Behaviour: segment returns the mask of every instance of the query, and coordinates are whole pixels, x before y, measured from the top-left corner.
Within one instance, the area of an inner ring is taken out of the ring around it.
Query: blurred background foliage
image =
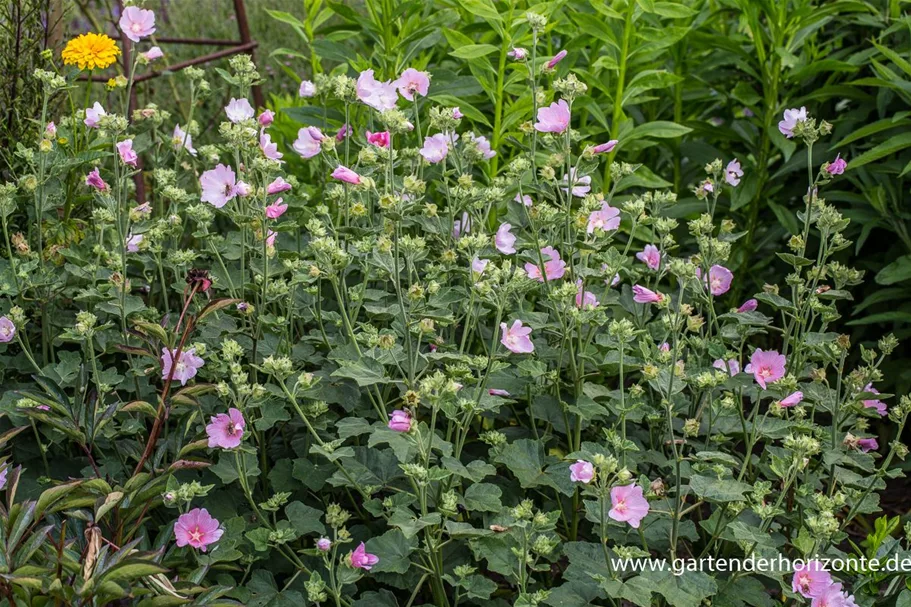
[[[494,146],[514,137],[534,112],[525,65],[508,58],[512,47],[531,47],[531,32],[523,18],[528,9],[547,15],[549,23],[539,46],[552,55],[565,48],[569,56],[556,67],[553,78],[573,73],[590,88],[578,103],[573,125],[586,140],[621,139],[618,160],[645,164],[638,181],[673,189],[680,198],[675,213],[682,221],[696,216],[703,206],[691,192],[703,175],[703,165],[715,158],[740,160],[746,175],[732,197],[723,199],[747,237],[738,241],[733,260],[737,281],[732,306],[768,282],[779,282],[782,265],[776,254],[787,250],[786,233],[794,230],[805,193],[805,152],[778,132],[777,124],[785,108],[805,106],[812,115],[834,124],[833,136],[814,146],[814,163],[818,166],[839,154],[848,161],[848,173],[828,195],[852,221],[853,249],[844,254],[867,273],[839,327],[857,342],[871,342],[891,330],[905,343],[911,334],[911,233],[907,176],[911,166],[911,3],[904,0],[564,0],[539,3],[514,0],[372,0],[337,2],[322,0],[246,0],[246,7],[269,106],[278,110],[279,139],[289,144],[302,124],[339,128],[343,119],[297,98],[298,82],[321,73],[375,69],[380,79],[394,78],[403,68],[434,66],[430,98],[443,105],[459,105],[479,133],[490,134]],[[114,32],[119,10],[116,0],[10,0],[0,14],[0,95],[21,90],[3,100],[0,138],[6,143],[26,132],[29,77],[41,50],[86,29]],[[157,0],[145,3],[159,15],[159,36],[237,39],[237,24],[232,0]],[[180,77],[169,73],[142,86],[139,103],[167,99],[169,108],[189,96]],[[885,369],[892,393],[911,389],[911,345]],[[220,107],[228,101],[217,94],[203,102],[200,143],[218,128]],[[170,64],[213,50],[208,47],[162,44]],[[494,173],[511,158],[499,156],[489,166]],[[309,170],[301,163],[293,167],[300,175]],[[14,13],[27,25],[17,30]],[[5,171],[13,160],[4,152]],[[603,187],[604,174],[592,178]],[[104,96],[101,84],[92,95]]]

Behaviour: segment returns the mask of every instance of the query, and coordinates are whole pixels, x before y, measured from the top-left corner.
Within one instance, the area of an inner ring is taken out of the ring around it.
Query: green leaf
[[[881,269],[875,277],[875,281],[879,284],[884,285],[889,285],[911,279],[911,255],[906,255],[896,259]]]
[[[378,563],[373,567],[372,572],[383,572],[405,574],[410,567],[410,554],[417,548],[418,542],[416,536],[409,539],[398,529],[392,529],[381,536],[370,539],[366,544],[367,552],[376,555],[379,559]]]
[[[374,359],[366,358],[361,358],[359,361],[349,362],[342,361],[342,366],[331,374],[334,377],[341,377],[351,379],[357,383],[359,387],[363,387],[381,383],[387,383],[388,380],[385,376],[385,369],[383,365]]]
[[[320,534],[325,534],[326,530],[324,525],[320,520],[323,514],[320,510],[313,508],[299,501],[295,501],[288,504],[285,508],[285,514],[293,529],[301,536],[313,533]]]
[[[465,45],[455,49],[450,54],[453,56],[464,59],[474,59],[482,57],[499,50],[497,47],[489,44],[471,44],[469,45]]]
[[[692,129],[674,122],[666,121],[652,121],[635,127],[624,139],[624,144],[640,138],[650,138],[663,139],[676,138],[690,133]]]
[[[689,483],[691,488],[696,495],[708,501],[721,502],[741,501],[744,493],[753,489],[752,485],[737,481],[731,478],[719,479],[712,477],[699,475],[695,475],[690,478]]]
[[[849,166],[853,170],[872,162],[893,154],[906,148],[911,146],[911,132],[907,132],[895,136],[856,157],[852,159]]]
[[[647,581],[651,589],[664,597],[669,605],[676,607],[700,607],[704,599],[709,598],[717,592],[718,587],[714,579],[704,572],[698,571],[686,571],[680,576],[669,570],[667,571],[644,571],[641,576]]]
[[[522,488],[527,489],[542,485],[553,486],[549,477],[545,474],[544,469],[548,462],[543,450],[544,448],[541,442],[528,439],[520,439],[506,446],[500,454],[496,457],[495,461],[501,464],[517,478]]]
[[[502,507],[500,499],[502,495],[502,490],[497,486],[490,483],[477,483],[470,486],[465,492],[464,499],[466,508],[470,511],[476,511],[499,512]]]
[[[107,570],[100,577],[97,583],[110,582],[128,582],[152,575],[166,573],[168,569],[150,561],[129,558]]]

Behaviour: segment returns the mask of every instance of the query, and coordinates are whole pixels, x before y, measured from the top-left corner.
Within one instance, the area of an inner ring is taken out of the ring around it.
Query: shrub
[[[841,606],[907,602],[900,572],[835,570],[822,560],[903,557],[907,540],[893,538],[899,520],[883,517],[860,546],[847,535],[859,518],[879,513],[878,497],[908,451],[900,441],[911,400],[880,393],[883,361],[899,344],[889,335],[851,359],[852,340],[836,331],[841,303],[863,276],[835,256],[849,248],[848,221],[824,196],[849,168],[843,159],[817,153],[833,127],[806,107],[786,108],[777,125],[778,135],[804,150],[806,180],[796,228],[776,254],[789,271],[745,300],[729,298],[741,277],[729,267],[733,249],[748,233],[724,213],[750,172],[734,157],[709,161],[689,192],[699,208],[678,214],[678,193],[646,166],[622,161],[632,137],[588,139],[572,127],[580,111],[592,111],[588,83],[559,67],[570,53],[544,53],[545,16],[530,11],[514,18],[533,45],[509,50],[526,112],[500,146],[469,127],[463,107],[433,100],[434,71],[382,68],[321,73],[300,88],[309,108],[288,115],[307,118],[287,148],[272,141],[274,112],[254,109],[246,99],[260,76],[249,57],[237,56],[220,76],[231,96],[214,142],[201,146],[194,108],[213,88],[202,69],[184,70],[191,102],[180,122],[156,105],[117,115],[107,99],[48,121],[51,100],[71,93],[78,67],[35,72],[44,89],[39,134],[15,150],[29,171],[0,191],[7,264],[3,268],[4,413],[13,455],[2,463],[8,498],[2,513],[7,567],[0,590],[10,604],[102,604],[134,600],[137,604],[534,605],[761,605],[783,603]],[[133,6],[120,21],[146,49],[112,90],[124,109],[137,66],[157,60],[146,41],[155,17]],[[707,571],[684,565],[703,557],[776,559],[780,555],[810,563],[763,573]],[[101,39],[88,50],[75,41],[65,57],[102,50],[97,60],[109,61],[115,43]],[[880,446],[869,430],[870,420],[888,420],[894,439]],[[662,558],[682,569],[636,569],[625,559]],[[134,178],[148,182],[149,200],[137,200]],[[646,121],[635,128],[659,132],[669,125]],[[477,2],[474,12],[497,21]]]

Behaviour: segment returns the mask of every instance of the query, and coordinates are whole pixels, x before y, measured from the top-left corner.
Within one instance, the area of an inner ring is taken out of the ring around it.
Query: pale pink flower
[[[471,264],[471,268],[472,272],[478,275],[482,275],[486,268],[489,263],[489,260],[475,257]]]
[[[135,168],[137,166],[138,156],[132,147],[133,143],[132,138],[116,143],[116,148],[121,160],[124,164]]]
[[[729,185],[734,186],[739,185],[740,181],[744,174],[741,165],[736,158],[728,163],[725,169],[725,180]]]
[[[670,352],[671,348],[670,344],[667,342],[663,342],[663,343],[659,345],[658,349],[662,352],[666,353]]]
[[[412,424],[412,417],[407,411],[401,410],[394,410],[389,416],[388,428],[397,432],[406,432],[410,431]]]
[[[509,397],[512,395],[508,391],[501,389],[489,389],[488,394],[492,396],[505,397]]]
[[[517,61],[525,61],[528,55],[528,51],[524,48],[518,47],[513,47],[512,50],[507,52],[507,56]]]
[[[245,197],[250,195],[253,191],[253,187],[249,184],[243,181],[237,181],[235,188],[236,195],[240,197]]]
[[[591,482],[595,475],[593,464],[590,462],[580,459],[569,467],[571,482],[580,482],[587,484]]]
[[[576,283],[577,285],[577,293],[575,299],[576,308],[593,308],[598,306],[600,302],[597,299],[595,294],[589,291],[585,291],[582,279],[578,279]]]
[[[783,113],[783,118],[778,124],[779,131],[789,139],[794,135],[793,130],[799,122],[805,122],[808,118],[807,110],[804,106],[799,109],[786,109]]]
[[[98,168],[97,167],[88,173],[85,179],[85,184],[100,191],[106,191],[109,187],[107,183],[102,179]]]
[[[150,62],[158,59],[163,57],[164,55],[163,51],[157,46],[153,46],[147,51],[141,54],[145,60]]]
[[[561,99],[547,107],[541,107],[537,113],[537,121],[533,127],[539,132],[562,133],[568,128],[570,120],[570,112],[569,107],[566,101]]]
[[[379,558],[375,555],[367,553],[365,544],[362,541],[357,548],[349,555],[349,561],[354,568],[360,568],[368,571],[379,562]]]
[[[758,307],[758,301],[755,299],[748,299],[735,311],[738,313],[742,313],[755,311]]]
[[[296,152],[304,158],[310,158],[319,154],[321,150],[321,146],[322,142],[325,137],[318,127],[311,126],[299,129],[297,139],[293,142],[292,147]]]
[[[500,327],[502,332],[501,342],[507,349],[513,353],[530,353],[534,351],[534,345],[529,337],[532,331],[530,327],[523,326],[521,320],[516,319],[508,329],[506,323],[501,323]]]
[[[156,31],[155,22],[155,15],[153,11],[143,9],[133,6],[129,6],[124,9],[119,21],[119,25],[124,34],[134,43],[138,43],[141,39],[151,35]]]
[[[356,93],[359,100],[368,105],[381,112],[395,108],[398,97],[395,86],[390,82],[380,82],[374,79],[374,70],[370,69],[361,73],[357,81],[356,88]]]
[[[182,147],[188,151],[193,157],[197,156],[197,150],[193,147],[192,136],[181,128],[179,125],[175,125],[172,137],[172,144],[174,149],[178,150]]]
[[[274,121],[275,115],[273,111],[269,110],[265,110],[260,113],[257,119],[261,127],[269,127]]]
[[[839,175],[843,174],[847,166],[846,161],[840,157],[840,154],[838,154],[833,162],[827,163],[825,169],[828,174],[833,175]]]
[[[360,184],[360,176],[352,170],[342,165],[338,165],[331,174],[334,179],[355,185]]]
[[[99,102],[95,102],[93,106],[85,109],[85,113],[84,124],[90,128],[97,128],[101,118],[107,116],[106,112]]]
[[[753,352],[750,360],[751,366],[751,371],[756,381],[763,389],[767,389],[767,384],[776,382],[784,376],[785,372],[786,359],[785,356],[776,351],[765,351],[758,349]]]
[[[715,368],[729,373],[732,377],[736,375],[740,372],[740,366],[738,361],[734,359],[730,359],[726,361],[722,359],[718,359],[714,361],[712,366]]]
[[[862,405],[866,408],[874,408],[881,416],[885,416],[887,413],[887,405],[877,398],[872,400],[864,400]],[[864,387],[863,392],[875,394],[880,394],[880,392],[872,386],[872,382]]]
[[[266,216],[270,219],[276,219],[283,215],[288,208],[288,204],[283,204],[283,198],[279,198],[271,204],[266,207],[265,212]]]
[[[531,207],[533,203],[531,196],[527,195],[517,194],[514,200],[515,202],[524,204],[527,207]]]
[[[195,354],[195,348],[191,348],[180,352],[180,355],[175,366],[173,360],[176,350],[172,351],[166,347],[162,352],[161,358],[162,370],[162,380],[167,381],[172,372],[172,365],[174,365],[173,376],[173,380],[181,381],[181,385],[185,385],[188,380],[193,378],[197,373],[198,369],[204,366],[204,360]]]
[[[270,230],[267,233],[266,242],[266,246],[271,249],[275,247],[275,242],[277,238],[277,232]]]
[[[496,156],[497,153],[491,149],[491,145],[488,139],[483,136],[477,136],[472,132],[470,131],[465,134],[465,142],[474,145],[483,158],[488,160]]]
[[[804,396],[801,391],[795,391],[779,401],[778,402],[779,406],[786,408],[795,406],[802,402]]]
[[[552,69],[561,61],[567,56],[568,52],[565,49],[558,52],[554,57],[550,59],[546,65],[546,69]]]
[[[219,521],[211,516],[206,509],[195,508],[180,516],[173,527],[177,546],[182,547],[189,545],[206,553],[208,546],[218,541],[224,532],[219,526]]]
[[[612,231],[618,229],[621,221],[620,210],[611,206],[605,201],[599,210],[594,211],[589,215],[587,229],[587,234],[592,234],[595,230],[604,231]]]
[[[150,202],[145,202],[134,207],[131,211],[131,216],[135,215],[141,218],[148,218],[152,212],[152,208]]]
[[[611,492],[611,499],[612,507],[608,514],[611,519],[622,522],[626,522],[632,527],[638,529],[642,520],[648,515],[650,508],[648,502],[645,498],[641,486],[633,484],[624,486],[612,487]]]
[[[800,563],[795,568],[792,580],[792,590],[806,598],[814,598],[820,596],[833,582],[831,575],[825,570],[820,562],[816,560],[811,560],[804,563]]]
[[[857,440],[858,447],[865,453],[872,451],[878,450],[879,446],[876,438],[861,438]]]
[[[460,119],[464,117],[464,115],[460,110],[460,106],[455,106],[457,107],[452,108],[452,118],[455,120],[462,120]]]
[[[340,142],[353,133],[352,128],[348,124],[344,124],[338,131],[336,134],[336,141]]]
[[[463,212],[460,220],[453,220],[453,228],[452,235],[454,239],[458,239],[463,233],[466,234],[470,232],[471,226],[471,222],[470,217],[467,212]]]
[[[308,98],[312,97],[316,95],[316,87],[312,81],[308,80],[303,80],[300,84],[298,93],[300,98]]]
[[[2,316],[0,319],[0,343],[9,343],[15,336],[16,332],[16,328],[13,322],[6,316]]]
[[[282,153],[278,151],[278,147],[277,143],[272,142],[271,137],[268,133],[261,132],[259,140],[260,140],[260,148],[265,157],[271,160],[279,160],[283,157]]]
[[[842,584],[838,583],[833,583],[822,591],[820,595],[812,599],[811,603],[811,607],[851,607],[855,605],[853,597],[849,597],[846,593],[842,591]]]
[[[135,253],[139,252],[139,247],[144,239],[144,235],[140,234],[130,235],[127,240],[127,252],[131,253]]]
[[[287,183],[282,177],[278,177],[267,186],[267,194],[272,195],[283,192],[291,190],[292,188],[291,184]]]
[[[704,191],[709,193],[713,193],[714,189],[714,186],[710,179],[706,179],[701,186],[701,187]]]
[[[544,262],[544,275],[542,276],[541,269],[538,264],[529,262],[524,265],[525,269],[529,278],[536,280],[540,282],[555,280],[562,278],[566,270],[566,262],[561,259],[558,251],[549,246],[541,249],[540,252]]]
[[[420,155],[429,163],[434,164],[441,162],[448,154],[451,139],[444,134],[440,133],[425,138],[423,147],[419,151]]]
[[[730,288],[733,277],[733,273],[725,267],[717,264],[710,267],[708,275],[708,286],[710,291],[713,296],[719,296],[727,292]]]
[[[512,254],[516,252],[514,245],[517,238],[510,231],[512,226],[508,223],[503,223],[499,228],[495,236],[494,242],[497,250],[504,254]]]
[[[606,142],[595,146],[591,148],[592,153],[595,154],[608,153],[612,152],[615,147],[618,143],[618,140],[610,140]]]
[[[392,83],[397,88],[400,95],[410,101],[414,101],[414,94],[416,93],[423,97],[427,95],[430,83],[430,78],[428,73],[419,71],[412,68],[405,69],[397,80]]]
[[[587,175],[580,177],[577,176],[575,168],[571,168],[568,179],[566,174],[563,176],[562,183],[564,187],[562,188],[563,192],[567,192],[566,185],[571,182],[571,190],[574,197],[584,197],[591,189],[591,176]]]
[[[330,539],[326,537],[322,537],[317,540],[316,545],[317,549],[322,552],[326,552],[331,549],[332,543]]]
[[[228,105],[224,109],[229,120],[233,123],[238,123],[253,118],[255,110],[246,98],[238,99],[232,97]]]
[[[219,163],[215,168],[204,172],[200,179],[202,191],[201,201],[210,203],[217,208],[221,208],[237,195],[236,186],[236,177],[234,171],[229,167]]]
[[[369,129],[366,133],[366,138],[368,143],[378,147],[388,148],[390,145],[390,133],[387,131],[372,133]]]
[[[210,422],[206,427],[206,431],[208,438],[208,447],[212,448],[233,449],[241,445],[245,427],[245,421],[241,411],[235,408],[230,408],[227,414],[218,414],[210,418]]]
[[[45,128],[45,135],[50,138],[56,137],[57,132],[57,128],[54,122],[50,120],[47,124]]]
[[[658,292],[652,291],[637,284],[632,287],[632,289],[634,296],[633,298],[636,303],[644,304],[657,303],[663,301],[664,295]]]
[[[645,246],[644,250],[636,254],[636,258],[646,264],[649,269],[658,270],[660,266],[662,258],[662,254],[660,250],[653,245],[650,244]]]

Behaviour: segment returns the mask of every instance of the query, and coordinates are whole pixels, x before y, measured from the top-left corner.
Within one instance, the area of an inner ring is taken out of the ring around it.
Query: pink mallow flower
[[[354,185],[360,184],[360,176],[352,170],[342,165],[338,165],[331,174],[334,179]]]
[[[330,539],[326,537],[322,537],[317,540],[316,545],[317,549],[322,552],[326,552],[331,549],[332,543]]]
[[[590,462],[580,459],[569,467],[571,482],[581,482],[587,484],[593,480],[595,475],[593,464]]]
[[[649,269],[658,270],[661,264],[662,254],[660,250],[653,245],[649,244],[640,252],[636,254],[636,258],[646,264]]]
[[[109,187],[107,183],[102,179],[98,168],[97,167],[88,173],[85,179],[85,184],[100,191],[106,191]]]
[[[572,168],[569,174],[569,179],[565,173],[562,179],[562,184],[565,186],[571,182],[571,191],[573,196],[583,198],[591,189],[591,176],[587,175],[578,177],[576,173],[576,169]],[[567,192],[567,187],[562,187],[563,192]]]
[[[730,288],[733,278],[733,274],[730,270],[723,266],[717,264],[710,267],[708,275],[708,286],[710,291],[713,296],[719,296],[727,292]]]
[[[776,351],[765,351],[758,349],[753,352],[750,361],[751,367],[750,371],[753,375],[756,381],[763,389],[767,389],[767,384],[775,382],[782,378],[785,374],[786,357]]]
[[[273,111],[269,110],[265,110],[259,115],[257,119],[259,124],[263,127],[267,127],[271,125],[274,121],[275,115]]]
[[[734,159],[727,164],[724,176],[725,180],[729,185],[734,186],[739,185],[740,181],[744,174],[742,170],[741,165],[737,159]]]
[[[511,395],[507,390],[499,389],[489,389],[488,394],[492,396],[505,397],[510,397]]]
[[[253,118],[255,110],[246,98],[238,99],[232,97],[228,104],[224,109],[229,120],[234,124]]]
[[[211,516],[206,509],[196,508],[180,516],[173,527],[177,546],[182,547],[189,545],[202,551],[206,552],[208,546],[218,541],[222,536],[224,532],[219,526],[219,521]]]
[[[349,555],[349,561],[352,567],[363,569],[368,571],[379,562],[379,558],[375,555],[367,553],[365,544],[362,541],[357,548]]]
[[[292,145],[293,149],[304,158],[310,158],[319,154],[321,150],[321,143],[325,137],[317,127],[311,126],[299,129],[297,138]]]
[[[388,428],[397,432],[406,432],[410,431],[412,424],[412,417],[407,411],[401,410],[394,410],[389,416]]]
[[[615,147],[618,143],[618,140],[610,140],[604,143],[599,144],[591,148],[591,152],[594,154],[608,153],[612,152]]]
[[[363,71],[357,80],[356,89],[356,94],[359,100],[380,112],[395,108],[398,97],[395,85],[389,81],[385,82],[379,82],[374,77],[374,69]]]
[[[858,447],[865,453],[872,451],[878,450],[879,446],[876,438],[861,438],[857,440]]]
[[[141,39],[149,36],[156,31],[155,22],[155,15],[153,11],[143,9],[133,6],[129,6],[124,9],[119,21],[119,25],[124,34],[134,43],[138,43]]]
[[[658,303],[664,300],[664,295],[641,286],[637,284],[632,287],[633,295],[634,293],[633,299],[636,303],[645,304]]]
[[[235,189],[237,196],[241,197],[245,197],[250,195],[253,191],[253,187],[249,184],[243,181],[237,181]]]
[[[489,263],[489,260],[475,257],[471,264],[471,271],[479,276],[482,275],[486,268]]]
[[[626,522],[632,527],[638,529],[642,520],[648,515],[650,509],[648,502],[644,497],[642,488],[636,484],[614,487],[611,490],[611,497],[612,507],[608,514],[611,519],[622,522]]]
[[[84,124],[90,128],[97,128],[101,118],[107,115],[106,112],[99,102],[95,102],[93,106],[85,109],[85,113]]]
[[[387,131],[372,133],[369,129],[366,133],[367,142],[372,145],[379,147],[388,148],[390,145],[390,133]]]
[[[8,343],[13,340],[16,334],[16,328],[13,322],[6,316],[2,316],[0,319],[0,343]]]
[[[831,575],[825,570],[820,562],[815,560],[811,560],[807,562],[799,564],[795,569],[792,581],[792,590],[806,598],[814,598],[820,596],[827,588],[831,586],[833,581]]]
[[[527,195],[517,194],[514,200],[515,202],[523,204],[527,207],[532,207],[533,203],[531,196]]]
[[[734,359],[730,359],[726,361],[722,359],[718,359],[714,361],[712,366],[715,368],[729,373],[732,377],[740,373],[740,365],[738,361]]]
[[[587,229],[587,234],[592,234],[595,230],[604,231],[612,231],[618,229],[621,221],[620,210],[611,206],[605,201],[599,210],[594,211],[589,215]]]
[[[183,148],[187,150],[194,158],[198,154],[192,143],[192,136],[183,129],[182,129],[179,124],[175,126],[172,137],[172,147],[176,150]]]
[[[566,101],[561,99],[547,107],[540,108],[537,113],[537,121],[534,126],[535,130],[540,132],[561,133],[568,128],[570,120],[570,112],[569,107]]]
[[[145,237],[141,234],[139,234],[128,236],[127,243],[127,252],[131,253],[135,253],[139,252],[139,247]]]
[[[244,434],[245,422],[241,411],[235,408],[230,408],[227,414],[218,414],[210,418],[210,422],[206,427],[206,431],[208,438],[208,448],[214,448],[233,449],[240,446]]]
[[[537,263],[527,262],[524,267],[529,278],[536,280],[540,282],[555,280],[562,278],[566,271],[566,262],[561,259],[558,251],[549,245],[540,250],[541,256],[544,260],[544,275],[542,276],[541,269]]]
[[[546,69],[552,69],[561,61],[567,56],[568,52],[565,49],[558,52],[554,57],[550,59],[546,65]]]
[[[521,320],[516,319],[508,329],[506,323],[501,323],[500,327],[502,332],[501,343],[510,351],[517,354],[526,353],[530,353],[534,351],[534,345],[529,336],[533,330],[529,327],[523,326]]]
[[[519,47],[513,47],[512,50],[508,51],[507,56],[517,61],[523,61],[527,59],[528,53],[527,49]]]
[[[344,124],[337,132],[335,137],[337,142],[343,141],[346,137],[350,136],[353,132],[352,128],[348,124]]]
[[[265,212],[266,216],[270,219],[276,219],[283,215],[288,208],[288,204],[283,204],[283,199],[279,197],[276,201],[266,207]]]
[[[137,167],[138,156],[133,149],[133,143],[132,138],[116,143],[116,148],[122,162],[126,165],[133,167]]]
[[[847,164],[845,160],[841,158],[839,153],[833,162],[827,163],[825,168],[826,172],[830,175],[839,175],[843,174],[847,166]]]
[[[479,154],[486,160],[488,160],[496,156],[497,153],[491,149],[490,141],[485,136],[477,136],[471,130],[464,135],[464,143],[473,145]]]
[[[278,147],[277,143],[272,142],[271,137],[269,134],[262,132],[260,135],[260,149],[265,157],[271,160],[279,160],[283,157],[282,153],[278,151]]]
[[[414,101],[414,94],[416,93],[423,97],[427,95],[430,83],[430,78],[428,73],[419,71],[413,68],[407,68],[402,73],[398,79],[392,83],[397,88],[400,95],[410,101]]]
[[[871,408],[876,409],[880,416],[885,416],[887,413],[887,405],[878,399],[871,399],[869,400],[864,400],[862,405],[866,408]],[[869,383],[864,387],[863,392],[875,394],[879,394],[881,393],[870,384]]]
[[[141,53],[142,57],[149,62],[162,58],[164,54],[160,47],[156,46],[152,46],[148,51]]]
[[[820,595],[812,599],[811,603],[811,607],[857,607],[853,597],[842,590],[842,584],[838,583],[833,583],[822,591]]]
[[[215,168],[204,172],[200,178],[200,182],[202,190],[201,201],[207,202],[217,208],[222,208],[231,200],[237,196],[236,181],[236,177],[234,171],[229,167],[219,163]]]
[[[758,307],[758,301],[755,299],[748,299],[735,311],[738,313],[742,313],[755,311]]]
[[[799,109],[786,109],[783,113],[783,118],[778,124],[779,131],[789,139],[794,135],[793,130],[799,122],[805,122],[808,118],[807,110],[804,106]]]
[[[804,396],[801,391],[795,391],[779,401],[778,402],[779,406],[786,408],[795,406],[802,402]]]
[[[504,254],[513,254],[517,251],[514,247],[517,237],[510,232],[512,226],[508,223],[503,223],[498,229],[494,239],[495,245],[498,251]]]
[[[434,164],[441,162],[448,155],[450,142],[450,138],[444,134],[440,133],[425,138],[423,147],[419,151],[420,155],[429,163]]]
[[[161,358],[162,370],[162,379],[166,381],[170,377],[181,382],[181,385],[185,385],[188,380],[193,378],[197,373],[198,369],[204,366],[204,360],[195,354],[195,348],[181,351],[175,366],[173,361],[176,350],[172,351],[166,347],[162,352]],[[174,367],[172,377],[172,364]]]
[[[300,98],[309,98],[315,96],[317,91],[315,85],[312,81],[308,80],[303,80],[300,84],[298,93]]]
[[[292,188],[291,184],[287,183],[282,177],[278,177],[267,186],[267,194],[272,195],[280,193],[291,190]]]
[[[577,293],[575,299],[576,308],[593,308],[598,306],[600,302],[597,299],[595,294],[589,291],[585,291],[583,282],[580,278],[576,283],[577,287]]]

